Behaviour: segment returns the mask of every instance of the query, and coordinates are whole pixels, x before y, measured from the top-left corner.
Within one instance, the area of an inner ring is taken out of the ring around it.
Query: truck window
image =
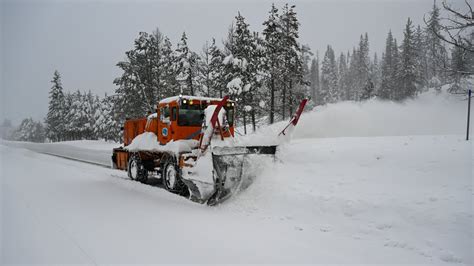
[[[178,121],[178,125],[181,126],[201,126],[203,121],[204,115],[204,111],[200,108],[203,108],[199,105],[182,105],[179,110]]]
[[[170,114],[169,107],[168,106],[160,108],[160,119],[162,122],[166,122],[170,121]]]
[[[230,126],[232,126],[234,122],[234,107],[226,107],[228,106],[224,107],[224,108],[226,111],[226,115],[227,121]]]
[[[171,110],[171,121],[176,121],[177,117],[177,109],[176,107],[172,107]]]

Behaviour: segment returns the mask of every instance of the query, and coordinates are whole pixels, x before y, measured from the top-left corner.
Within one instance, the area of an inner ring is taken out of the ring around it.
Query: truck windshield
[[[178,121],[178,125],[181,126],[201,126],[203,121],[204,115],[204,111],[200,108],[203,108],[199,105],[182,105],[179,110]]]
[[[204,118],[204,110],[207,106],[193,105],[181,105],[179,110],[178,121],[178,126],[201,126]],[[227,121],[230,126],[232,126],[234,121],[233,122],[234,116],[234,111],[233,107],[223,107],[226,111]]]

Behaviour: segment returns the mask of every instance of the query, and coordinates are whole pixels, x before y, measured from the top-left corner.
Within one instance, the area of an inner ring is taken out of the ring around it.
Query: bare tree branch
[[[474,13],[471,5],[465,0],[465,2],[469,10],[466,14],[461,13],[453,8],[444,1],[442,3],[443,8],[448,12],[448,17],[444,18],[441,18],[441,21],[446,21],[445,25],[440,25],[440,31],[445,32],[443,34],[435,29],[430,28],[433,34],[443,41],[454,46],[470,52],[474,52],[474,48],[470,39],[474,25]],[[424,15],[423,20],[426,25],[430,25],[429,24]],[[453,17],[449,17],[450,14]]]

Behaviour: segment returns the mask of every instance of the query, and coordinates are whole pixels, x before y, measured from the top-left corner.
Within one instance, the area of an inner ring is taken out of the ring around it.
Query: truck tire
[[[127,172],[129,177],[133,180],[138,181],[144,183],[146,183],[148,179],[148,172],[145,168],[140,158],[137,154],[133,154],[130,158],[128,163]]]
[[[171,162],[166,162],[162,168],[162,174],[161,172],[163,185],[168,191],[175,193],[176,193],[180,192],[183,188],[182,182],[180,179],[180,174],[179,170],[174,162],[170,161]]]

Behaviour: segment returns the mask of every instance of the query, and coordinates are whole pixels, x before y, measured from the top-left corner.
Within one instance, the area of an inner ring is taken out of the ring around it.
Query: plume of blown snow
[[[375,99],[363,102],[345,101],[316,107],[312,110],[303,113],[297,126],[292,135],[292,139],[303,138],[361,137],[386,136],[429,135],[458,135],[465,134],[467,114],[467,102],[465,96],[453,95],[446,92],[446,87],[440,93],[433,89],[424,93],[413,99],[400,103]],[[277,136],[288,122],[284,121],[260,128],[255,133],[240,137],[238,142],[242,145],[273,145],[281,142]]]
[[[448,94],[444,92],[438,93],[430,91],[414,99],[399,103],[387,101],[373,100],[362,102],[341,102],[318,107],[311,111],[303,114],[293,136],[295,138],[348,137],[387,136],[418,135],[431,135],[464,134],[466,128],[467,102],[465,98]]]

